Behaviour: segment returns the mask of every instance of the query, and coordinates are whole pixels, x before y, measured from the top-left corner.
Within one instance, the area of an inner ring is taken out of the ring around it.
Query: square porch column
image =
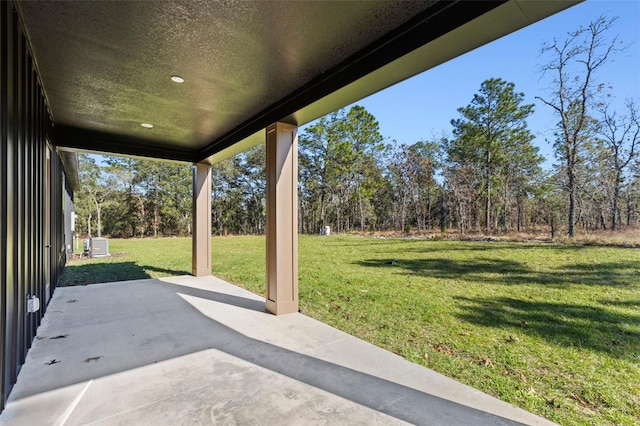
[[[298,312],[298,293],[297,192],[298,177],[297,126],[284,123],[274,123],[266,129],[266,268],[267,282],[266,309],[276,315],[280,315]]]
[[[193,166],[193,179],[192,230],[192,275],[197,277],[202,276],[211,275],[211,165],[198,163]]]

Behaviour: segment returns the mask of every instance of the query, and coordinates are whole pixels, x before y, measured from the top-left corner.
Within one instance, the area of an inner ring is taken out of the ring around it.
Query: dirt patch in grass
[[[562,235],[551,236],[548,230],[541,229],[524,232],[512,232],[504,234],[487,235],[481,232],[467,232],[463,234],[454,229],[443,232],[430,230],[422,232],[413,231],[406,233],[391,231],[381,231],[349,234],[364,237],[371,237],[381,239],[393,238],[398,239],[416,239],[440,241],[499,242],[546,243],[593,246],[635,248],[640,248],[640,228],[629,228],[622,231],[613,232],[605,230],[581,231],[573,238]]]
[[[100,256],[92,257],[88,255],[80,254],[74,254],[70,256],[69,261],[76,262],[87,261],[96,260],[94,259],[115,258],[120,258],[128,256],[126,252],[122,252],[118,253],[111,253],[107,256]]]

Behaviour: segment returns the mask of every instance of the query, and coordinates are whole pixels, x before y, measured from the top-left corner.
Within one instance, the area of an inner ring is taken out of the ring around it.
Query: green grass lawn
[[[494,242],[468,242],[365,238],[300,236],[299,244],[300,308],[304,313],[513,404],[562,424],[640,424],[640,249],[628,248]],[[190,273],[190,239],[109,240],[111,253],[126,252],[124,256],[70,263],[62,280],[69,285]],[[265,283],[264,237],[213,237],[213,274],[263,295]]]

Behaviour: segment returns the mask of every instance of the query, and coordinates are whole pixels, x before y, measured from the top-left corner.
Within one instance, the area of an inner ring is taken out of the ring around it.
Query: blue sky
[[[552,140],[553,127],[556,122],[549,107],[536,100],[534,96],[544,96],[550,80],[542,80],[538,68],[549,61],[540,55],[541,46],[555,37],[563,40],[568,31],[573,31],[602,15],[618,18],[609,34],[613,36],[618,35],[628,48],[625,52],[620,53],[596,75],[597,81],[612,85],[612,105],[620,112],[626,98],[640,99],[640,0],[612,1],[590,0],[502,38],[362,100],[358,102],[378,119],[382,135],[397,142],[409,144],[445,133],[451,135],[451,119],[458,118],[457,108],[468,105],[486,79],[494,77],[515,83],[516,91],[525,93],[525,102],[535,104],[535,112],[529,120],[529,127],[536,136],[535,143],[547,160],[544,167],[549,167],[553,161],[552,147],[546,140]]]

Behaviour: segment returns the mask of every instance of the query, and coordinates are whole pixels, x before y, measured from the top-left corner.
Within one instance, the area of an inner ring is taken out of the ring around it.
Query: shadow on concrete
[[[30,383],[15,390],[12,400],[22,398],[78,383],[209,349],[216,349],[240,359],[402,420],[415,424],[520,424],[513,421],[414,389],[400,384],[250,337],[202,312],[186,300],[193,299],[201,303],[217,302],[221,309],[240,309],[252,311],[238,317],[249,315],[258,323],[271,316],[264,312],[264,302],[257,299],[155,280],[145,280],[77,288],[53,301],[49,307],[59,313],[48,313],[51,317],[49,331],[60,335],[67,334],[66,339],[52,340],[50,336],[39,336],[40,342],[31,351],[43,351],[60,361],[54,365],[46,366],[26,364],[21,375],[30,369],[43,369],[56,377],[53,381],[26,380]],[[79,360],[87,356],[100,357],[99,362],[81,364]],[[72,294],[75,302],[64,300]],[[103,345],[107,335],[110,340],[108,346]],[[367,362],[365,353],[363,363]]]

